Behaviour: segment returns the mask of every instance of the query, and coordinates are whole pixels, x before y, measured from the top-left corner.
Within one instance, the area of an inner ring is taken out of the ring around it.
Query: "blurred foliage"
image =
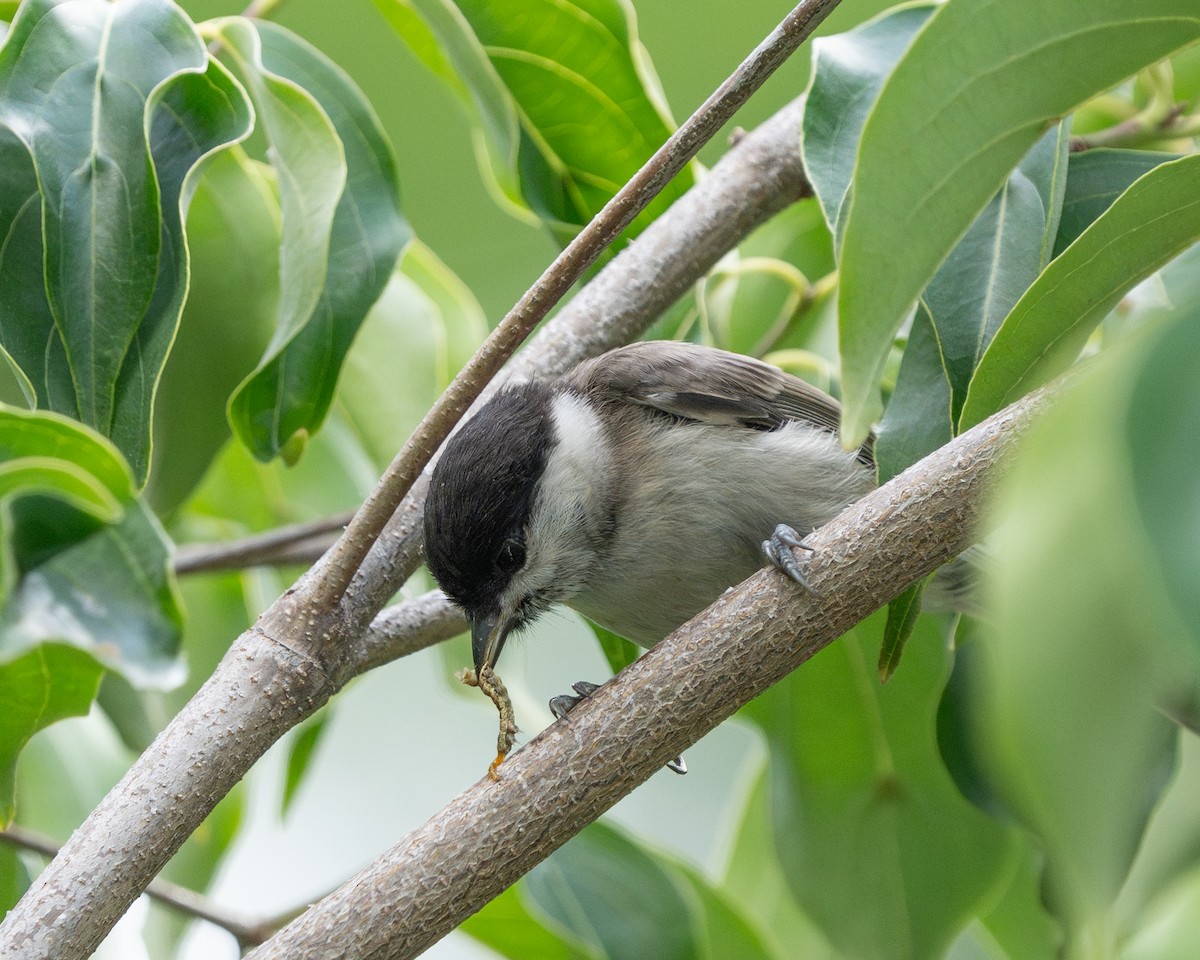
[[[866,430],[886,398],[877,447],[882,481],[1079,359],[1092,356],[1029,438],[994,501],[987,621],[920,614],[916,591],[859,627],[746,708],[770,755],[727,812],[728,856],[705,873],[608,824],[594,825],[463,925],[474,940],[507,957],[1146,958],[1194,953],[1200,877],[1200,717],[1200,208],[1195,136],[1200,130],[1200,17],[1192,0],[894,3],[845,0],[816,44],[800,143],[816,196],[793,206],[732,249],[652,330],[762,356],[847,399],[851,437]],[[589,218],[780,16],[774,3],[737,4],[721,30],[700,12],[622,0],[367,0],[338,9],[298,0],[276,9],[280,25],[245,21],[223,0],[26,0],[0,47],[0,336],[5,361],[0,445],[0,815],[64,837],[110,787],[295,571],[253,570],[173,578],[172,544],[232,538],[355,506],[427,408],[546,259]],[[238,789],[184,846],[167,875],[205,890],[246,821]],[[288,739],[277,807],[287,814],[312,776],[337,703]],[[748,109],[747,125],[799,92],[809,66],[797,57]],[[156,909],[144,935],[154,957],[177,951],[187,923]],[[29,881],[25,861],[0,846],[0,904],[12,904]],[[631,238],[692,183],[689,170],[628,231]],[[597,631],[614,671],[636,654],[626,640]],[[93,721],[61,736],[54,720],[93,709]]]

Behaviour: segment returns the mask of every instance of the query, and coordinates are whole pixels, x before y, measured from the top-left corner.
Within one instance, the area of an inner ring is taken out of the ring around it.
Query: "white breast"
[[[637,498],[626,497],[615,540],[604,568],[594,571],[582,593],[569,604],[612,630],[649,647],[763,565],[760,544],[781,521],[805,533],[826,522],[873,486],[873,474],[840,446],[831,434],[796,423],[771,432],[677,421],[655,432],[644,456],[638,458]]]

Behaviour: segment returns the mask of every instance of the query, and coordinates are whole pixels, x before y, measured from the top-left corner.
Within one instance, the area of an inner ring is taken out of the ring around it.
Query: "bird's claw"
[[[811,592],[812,588],[808,582],[793,551],[797,548],[812,553],[814,548],[810,547],[795,529],[786,524],[778,524],[769,539],[763,541],[762,548],[764,555],[771,564],[795,582]]]
[[[569,714],[585,699],[589,698],[599,689],[599,685],[586,681],[578,681],[572,685],[577,695],[565,694],[551,698],[548,705],[553,716],[560,721],[566,720]],[[675,773],[682,775],[687,773],[687,767],[682,756],[678,756],[665,764],[666,768]]]

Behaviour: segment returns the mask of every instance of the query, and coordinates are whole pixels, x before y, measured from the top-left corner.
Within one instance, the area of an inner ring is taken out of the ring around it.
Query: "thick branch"
[[[84,823],[0,926],[0,956],[65,960],[86,957],[192,831],[272,743],[325,702],[350,676],[406,652],[406,643],[393,644],[378,633],[366,638],[367,624],[420,563],[419,525],[424,486],[420,480],[401,506],[337,611],[316,614],[293,587],[254,628],[236,640],[212,677]],[[798,156],[798,102],[747,136],[695,187],[669,209],[548,324],[522,355],[521,373],[554,373],[635,335],[748,232],[807,191]]]
[[[251,954],[253,960],[315,960],[334,955],[373,960],[402,960],[416,956],[512,883],[716,725],[912,583],[966,548],[973,540],[983,494],[1023,429],[1047,399],[1044,391],[1023,400],[984,422],[850,507],[807,540],[816,550],[806,570],[814,592],[803,592],[773,570],[760,571],[649,652],[572,713],[568,721],[555,723],[505,762],[499,783],[483,778],[382,857]]]

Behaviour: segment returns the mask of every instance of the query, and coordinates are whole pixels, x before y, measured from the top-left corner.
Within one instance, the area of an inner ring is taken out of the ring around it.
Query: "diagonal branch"
[[[569,720],[554,724],[506,761],[499,783],[483,778],[371,865],[251,954],[253,960],[313,960],[333,955],[375,960],[408,960],[438,940],[728,716],[917,580],[962,551],[973,541],[984,494],[1021,434],[1051,394],[1046,389],[1022,400],[969,431],[853,505],[806,540],[816,549],[807,571],[814,593],[803,592],[772,570],[760,571],[646,654],[571,713]]]

